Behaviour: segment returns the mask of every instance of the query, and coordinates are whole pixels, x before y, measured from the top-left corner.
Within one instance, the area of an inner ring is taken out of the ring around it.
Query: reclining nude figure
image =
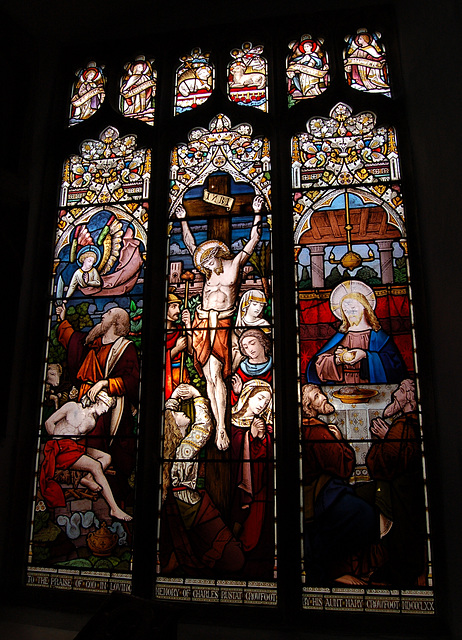
[[[45,423],[46,431],[54,438],[46,443],[44,450],[44,459],[40,472],[40,487],[44,500],[49,507],[60,507],[65,506],[65,499],[61,486],[53,478],[56,469],[69,469],[88,473],[79,481],[84,486],[93,491],[100,492],[109,506],[111,517],[129,522],[133,518],[125,512],[116,504],[112,491],[104,473],[111,462],[111,456],[107,453],[89,446],[84,442],[80,442],[94,429],[98,417],[109,410],[115,403],[115,399],[104,391],[100,391],[97,395],[93,404],[87,395],[83,397],[81,402],[67,402],[50,416]]]
[[[225,380],[232,372],[231,324],[239,291],[242,269],[256,248],[261,236],[261,212],[264,202],[262,196],[256,196],[252,203],[254,218],[248,241],[239,253],[233,254],[225,244],[217,240],[207,240],[198,246],[186,219],[186,212],[183,206],[177,207],[176,214],[181,223],[184,242],[194,261],[195,266],[205,277],[201,305],[197,308],[193,324],[193,343],[195,366],[200,375],[204,375],[207,387],[207,393],[216,423],[216,444],[218,449],[225,450],[229,445],[229,439],[226,430],[225,420],[227,403],[227,391]]]

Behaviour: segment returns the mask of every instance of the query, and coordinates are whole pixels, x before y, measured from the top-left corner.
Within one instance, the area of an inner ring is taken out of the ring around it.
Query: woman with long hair
[[[232,409],[231,451],[233,459],[232,484],[234,489],[233,508],[234,533],[240,541],[244,552],[248,554],[258,546],[259,551],[258,555],[263,567],[265,556],[270,562],[274,553],[272,542],[271,509],[267,509],[273,502],[272,489],[273,484],[272,477],[273,440],[272,435],[272,388],[265,380],[251,379],[244,384],[238,400]]]

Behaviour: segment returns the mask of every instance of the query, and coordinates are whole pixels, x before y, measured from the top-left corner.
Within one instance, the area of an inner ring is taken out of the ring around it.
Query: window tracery
[[[308,34],[303,34],[299,41],[291,41],[288,46],[291,51],[286,60],[287,89],[288,93],[289,107],[304,99],[316,97],[326,90],[329,85],[329,67],[327,54],[323,49],[324,39],[315,40]]]
[[[120,107],[121,111],[125,116],[140,120],[152,126],[154,123],[155,103],[156,83],[157,73],[153,66],[154,60],[146,60],[144,56],[139,56],[132,62],[125,64],[125,73],[121,79],[120,94]]]
[[[388,68],[386,60],[385,50],[380,41],[381,35],[379,32],[370,33],[365,29],[358,29],[356,35],[344,37],[348,47],[344,51],[344,65],[346,77],[349,84],[353,89],[374,93],[381,93],[387,97],[391,97],[388,75]]]
[[[250,42],[245,42],[240,49],[234,49],[229,53],[233,59],[228,65],[228,91],[229,99],[239,105],[252,107],[268,112],[267,67],[267,61],[262,55],[264,47],[260,45],[254,45]]]
[[[87,67],[76,72],[77,78],[72,91],[70,111],[69,126],[78,124],[88,119],[99,109],[105,98],[105,78],[102,66],[98,66],[95,62],[89,62]]]
[[[195,108],[203,104],[212,94],[215,82],[214,67],[209,61],[210,53],[202,53],[201,49],[197,47],[192,50],[190,55],[181,56],[182,63],[178,68],[176,72],[175,95],[175,106],[174,113],[177,115]]]

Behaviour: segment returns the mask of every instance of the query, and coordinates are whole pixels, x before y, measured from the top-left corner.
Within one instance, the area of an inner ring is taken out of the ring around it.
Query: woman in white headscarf
[[[236,462],[233,466],[232,479],[234,494],[233,505],[234,531],[242,545],[244,552],[249,552],[259,544],[259,553],[262,559],[266,557],[271,558],[274,553],[272,534],[271,510],[266,507],[272,500],[272,449],[273,445],[272,430],[272,388],[265,380],[253,379],[244,384],[238,401],[232,409],[231,449],[232,457]]]
[[[263,310],[267,303],[266,297],[263,290],[251,289],[242,296],[240,302],[235,327],[238,335],[246,328],[260,327],[266,333],[270,333],[270,324],[266,319],[262,317]]]

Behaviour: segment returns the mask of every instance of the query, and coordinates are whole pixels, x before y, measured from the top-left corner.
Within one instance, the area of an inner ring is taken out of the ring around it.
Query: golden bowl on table
[[[378,391],[373,389],[363,389],[356,387],[344,387],[332,393],[334,398],[340,399],[342,403],[348,404],[352,404],[365,403],[378,394]]]

